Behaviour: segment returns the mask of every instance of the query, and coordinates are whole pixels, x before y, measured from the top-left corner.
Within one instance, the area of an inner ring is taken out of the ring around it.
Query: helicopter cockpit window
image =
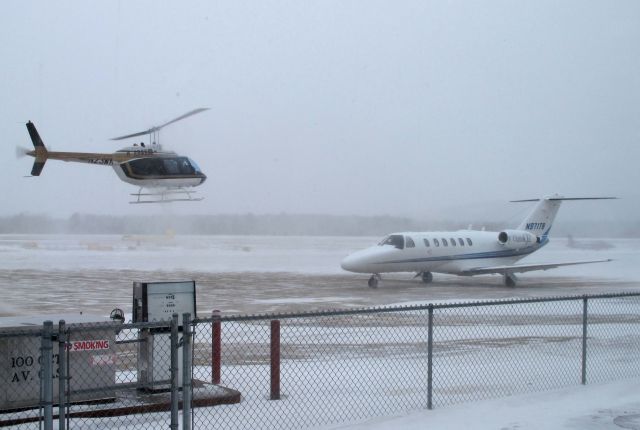
[[[180,173],[179,164],[178,160],[176,159],[170,158],[172,159],[164,159],[164,166],[167,174],[172,175],[176,175]]]
[[[132,160],[126,163],[134,176],[174,176],[183,177],[189,175],[202,174],[197,165],[190,159],[186,157],[163,157],[161,158],[147,157]]]
[[[403,249],[404,247],[404,236],[402,235],[390,235],[386,237],[379,243],[379,246],[387,245],[391,245],[399,249]]]
[[[181,173],[186,174],[194,174],[195,170],[192,166],[189,159],[185,158],[181,158],[179,161],[179,168]]]
[[[156,176],[165,175],[165,165],[161,159],[153,158],[140,158],[128,162],[132,172],[134,175],[143,176]]]
[[[200,168],[195,161],[189,158],[187,158],[187,160],[189,163],[192,170],[191,173],[202,174],[202,172]]]

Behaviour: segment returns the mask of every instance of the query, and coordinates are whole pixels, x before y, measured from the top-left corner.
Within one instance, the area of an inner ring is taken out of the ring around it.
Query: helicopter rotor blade
[[[153,129],[149,129],[149,130],[141,132],[131,134],[123,136],[112,138],[109,140],[121,140],[133,137],[146,135],[152,133],[153,131]]]
[[[121,140],[133,137],[141,136],[150,134],[155,132],[171,124],[201,112],[208,110],[210,108],[197,108],[182,115],[161,125],[152,127],[145,131],[130,134],[113,138],[110,140]]]
[[[155,132],[156,131],[159,130],[164,127],[181,120],[204,111],[208,110],[210,108],[197,108],[180,116],[161,125],[153,128]]]

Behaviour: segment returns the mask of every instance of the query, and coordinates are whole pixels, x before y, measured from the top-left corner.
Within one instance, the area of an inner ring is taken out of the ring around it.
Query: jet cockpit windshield
[[[391,234],[393,235],[386,236],[378,245],[380,246],[389,245],[393,246],[398,249],[403,249],[404,247],[404,237],[403,235]]]

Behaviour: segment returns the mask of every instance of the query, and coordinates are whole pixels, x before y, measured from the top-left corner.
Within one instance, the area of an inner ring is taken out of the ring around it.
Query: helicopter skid
[[[129,202],[130,204],[153,203],[167,203],[181,201],[200,201],[204,199],[191,196],[197,191],[190,191],[181,188],[164,190],[157,192],[150,192],[142,193],[142,187],[138,193],[134,193],[130,194],[138,199]],[[171,196],[178,195],[187,196],[180,198]]]
[[[131,201],[128,203],[132,204],[136,204],[155,203],[161,203],[159,204],[166,203],[182,201],[200,201],[204,199],[202,198],[185,198],[183,199],[172,199],[150,200],[143,200]]]

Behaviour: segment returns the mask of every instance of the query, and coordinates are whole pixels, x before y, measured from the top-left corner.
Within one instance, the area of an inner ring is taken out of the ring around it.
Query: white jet
[[[500,274],[504,276],[505,285],[512,287],[516,284],[516,273],[538,270],[546,270],[558,267],[611,261],[610,259],[600,260],[536,264],[514,264],[519,260],[540,249],[549,242],[549,233],[562,200],[586,200],[615,199],[615,197],[595,197],[565,198],[557,194],[539,199],[517,200],[512,202],[538,202],[521,224],[514,229],[508,229],[498,232],[463,230],[447,232],[412,232],[394,233],[387,236],[377,245],[354,253],[343,259],[340,266],[346,271],[372,274],[368,282],[369,287],[377,288],[381,273],[400,272],[414,272],[425,283],[431,282],[433,278],[432,273],[441,273],[468,276],[487,274]]]

